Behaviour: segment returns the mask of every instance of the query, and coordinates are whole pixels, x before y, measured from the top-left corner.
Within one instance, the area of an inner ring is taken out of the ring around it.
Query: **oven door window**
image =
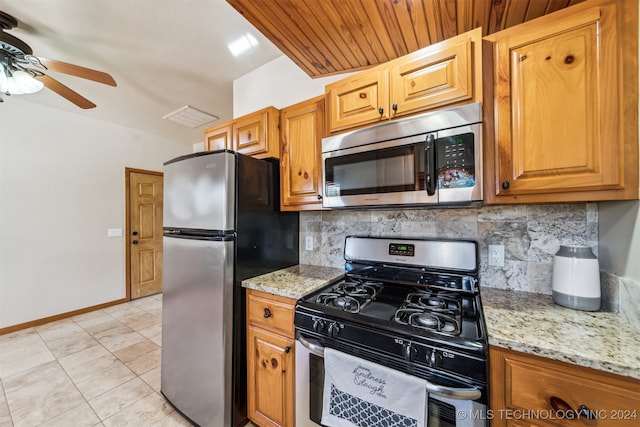
[[[327,158],[325,162],[326,175],[325,190],[327,196],[340,196],[373,194],[425,190],[425,163],[424,158],[425,142],[402,146],[381,149]]]
[[[317,424],[321,423],[323,404],[324,374],[324,359],[313,354],[309,354],[309,418]]]
[[[428,399],[427,427],[456,427],[456,407],[447,403],[431,398]]]

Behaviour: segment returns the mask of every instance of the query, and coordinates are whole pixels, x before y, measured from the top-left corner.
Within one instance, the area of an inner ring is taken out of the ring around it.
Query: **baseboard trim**
[[[27,322],[6,327],[0,328],[0,336],[6,334],[33,327],[42,325],[51,322],[98,310],[123,303],[127,301],[126,299],[120,299],[109,302],[68,312],[55,315]]]

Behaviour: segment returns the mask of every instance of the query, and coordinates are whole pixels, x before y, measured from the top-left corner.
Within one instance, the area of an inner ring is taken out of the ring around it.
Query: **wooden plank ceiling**
[[[226,0],[230,4],[311,77],[322,77],[367,68],[390,60],[480,26],[486,35],[553,12],[585,0]]]

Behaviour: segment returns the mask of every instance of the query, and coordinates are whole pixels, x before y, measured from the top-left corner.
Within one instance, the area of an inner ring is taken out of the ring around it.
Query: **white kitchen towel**
[[[323,403],[322,424],[331,427],[425,427],[427,397],[425,380],[325,347],[324,356],[325,375]]]

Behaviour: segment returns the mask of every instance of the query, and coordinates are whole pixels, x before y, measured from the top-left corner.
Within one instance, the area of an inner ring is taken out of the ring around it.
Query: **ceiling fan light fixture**
[[[6,93],[8,90],[8,78],[5,72],[4,66],[0,63],[0,94]]]
[[[8,79],[9,81],[9,85],[11,86],[13,79],[15,86],[20,92],[20,94],[30,94],[38,92],[44,88],[44,84],[30,75],[26,72],[18,70],[18,71],[13,72],[13,77]],[[12,95],[13,93],[10,87],[9,91]]]
[[[15,70],[11,71],[10,67],[0,64],[0,92],[12,95],[29,94],[38,92],[44,88],[44,84],[36,79],[27,72],[19,70]]]

